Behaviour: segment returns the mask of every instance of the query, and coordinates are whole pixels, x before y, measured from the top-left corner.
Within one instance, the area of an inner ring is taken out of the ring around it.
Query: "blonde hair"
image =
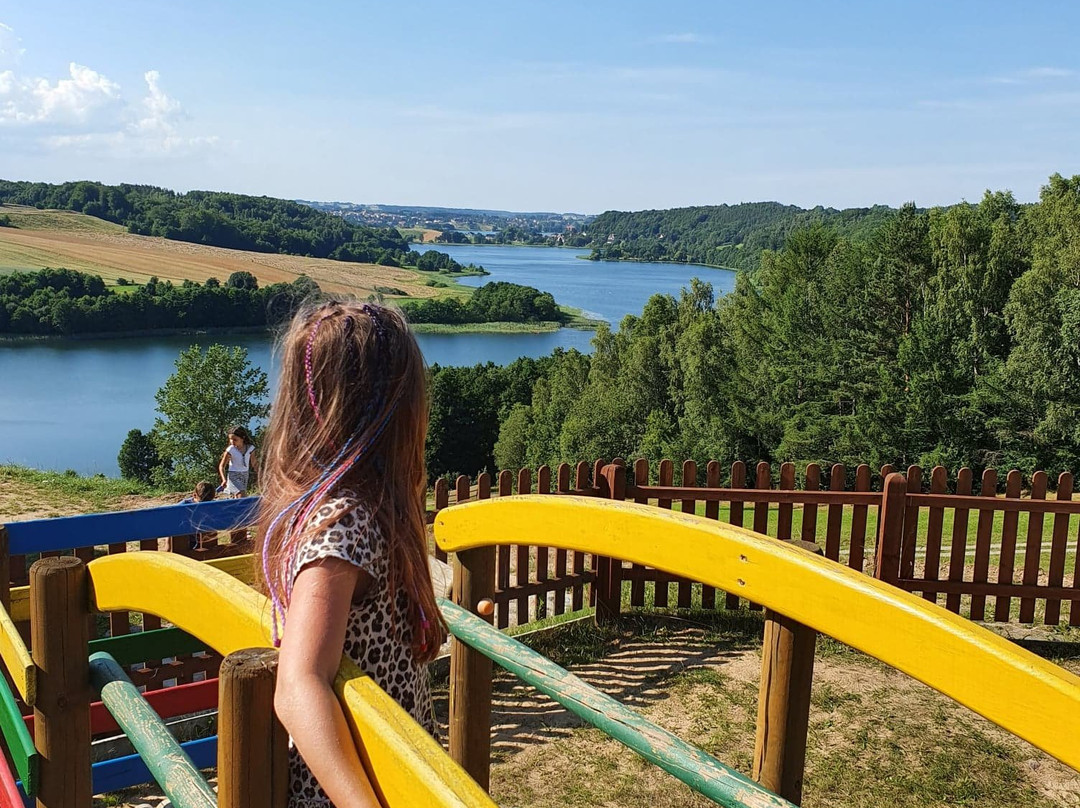
[[[446,633],[432,587],[427,559],[425,440],[428,421],[427,370],[418,346],[399,310],[371,304],[334,301],[304,308],[296,314],[279,344],[282,365],[279,387],[263,443],[263,493],[258,521],[263,539],[263,570],[267,592],[282,618],[291,594],[291,562],[297,548],[312,534],[331,525],[310,526],[310,516],[340,489],[352,490],[377,521],[387,541],[390,597],[395,600],[398,590],[407,593],[414,655],[421,663],[434,657]]]

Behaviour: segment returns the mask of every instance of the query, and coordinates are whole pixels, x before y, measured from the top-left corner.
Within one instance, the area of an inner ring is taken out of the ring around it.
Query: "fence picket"
[[[537,581],[542,584],[546,583],[550,577],[549,547],[541,546],[536,549],[536,573]],[[536,494],[549,494],[551,489],[551,471],[549,466],[543,465],[538,469]],[[542,619],[548,616],[548,592],[545,587],[543,592],[537,596],[536,601],[537,619]]]
[[[556,480],[556,492],[562,494],[568,493],[570,489],[570,466],[564,462],[557,467]],[[555,578],[560,581],[565,581],[568,569],[568,555],[566,550],[557,548],[555,563]],[[559,615],[566,611],[567,588],[565,585],[556,591],[556,596],[554,604],[554,614]]]
[[[789,541],[792,537],[792,523],[793,505],[788,502],[781,502],[778,509],[777,538],[782,541]],[[780,467],[779,490],[793,490],[795,486],[795,467],[793,463],[785,462]]]
[[[531,576],[531,549],[529,545],[516,545],[516,572],[515,579],[518,587],[523,588],[529,584]],[[515,616],[518,626],[529,622],[530,607],[528,595],[519,595],[516,602],[516,611]],[[521,468],[517,476],[517,494],[530,494],[532,490],[530,469]]]
[[[663,572],[656,571],[656,579],[654,593],[654,606],[659,607],[668,607],[670,576]],[[660,464],[657,483],[661,486],[673,486],[673,462],[669,459],[663,459]],[[658,499],[657,507],[670,510],[672,506],[672,499]]]
[[[692,582],[679,578],[677,604],[679,608],[689,609],[692,604]],[[694,460],[685,460],[682,466],[682,486],[687,487],[693,487],[697,485],[697,467]],[[681,503],[681,512],[692,514],[696,513],[696,499],[683,499]]]
[[[1055,514],[1052,529],[1051,549],[1047,582],[1049,587],[1058,587],[1063,586],[1070,515],[1065,513]],[[1072,499],[1073,485],[1073,474],[1064,471],[1058,476],[1056,498],[1060,501],[1068,501]],[[1045,606],[1044,625],[1060,625],[1061,599],[1048,599]]]
[[[802,509],[800,532],[801,540],[817,544],[817,503],[804,503]],[[816,463],[811,463],[806,466],[804,482],[804,490],[811,491],[819,491],[821,487],[821,466]]]
[[[633,564],[631,569],[637,573],[631,583],[631,606],[645,606],[645,582],[644,578],[645,566],[638,564]],[[634,468],[634,480],[636,485],[649,484],[649,468],[647,459],[642,458],[635,461]],[[634,502],[640,504],[647,504],[647,498],[641,494],[635,494]]]
[[[1013,584],[1018,520],[1018,511],[1006,511],[1004,515],[998,571],[998,584]],[[1022,477],[1018,470],[1014,469],[1008,473],[1006,480],[1006,498],[1019,499],[1021,495]],[[1004,596],[996,596],[994,618],[998,622],[1003,622],[1009,619],[1011,604],[1011,598]]]
[[[768,521],[770,505],[767,501],[754,503],[753,522],[753,531],[762,534],[768,534]],[[761,461],[756,465],[755,476],[755,489],[767,490],[771,488],[771,468],[769,463]],[[762,607],[749,601],[748,606],[751,610],[759,611]]]
[[[901,543],[900,578],[912,578],[914,574],[914,563],[918,538],[919,507],[910,505],[905,508],[903,538]],[[910,465],[906,471],[907,489],[908,494],[921,492],[922,472],[921,466]]]
[[[706,470],[706,488],[720,489],[721,470],[720,465],[716,460],[712,460],[707,463]],[[715,609],[716,597],[715,589],[710,586],[702,585],[701,609],[711,610]],[[720,500],[710,500],[705,502],[704,512],[707,519],[719,520]]]
[[[991,537],[994,519],[994,510],[980,510],[977,525],[976,547],[972,580],[975,584],[988,582]],[[980,491],[980,496],[996,499],[997,483],[997,472],[993,469],[985,469],[982,476]],[[985,616],[986,596],[981,594],[973,594],[970,609],[970,619],[981,621]]]
[[[1075,549],[1072,587],[1080,596],[1080,527],[1078,527]],[[1072,627],[1080,626],[1080,597],[1070,600],[1070,606],[1069,625]]]
[[[928,515],[928,523],[924,564],[924,579],[930,581],[938,581],[940,572],[941,546],[944,511],[943,507],[930,507]],[[934,467],[931,472],[930,493],[935,494],[946,494],[948,490],[948,474],[945,468],[939,465]],[[923,598],[937,604],[938,597],[936,592],[923,592]]]
[[[496,625],[500,628],[505,628],[509,626],[509,616],[510,604],[507,593],[510,588],[512,546],[502,545],[497,548],[496,573],[496,590],[497,598]],[[512,495],[513,491],[513,473],[508,470],[502,470],[499,474],[497,484],[497,494],[500,498]]]
[[[827,517],[825,553],[826,557],[839,562],[843,515],[844,505],[837,503],[828,506]],[[837,463],[830,468],[830,478],[829,491],[844,491],[846,484],[846,469],[844,465]]]
[[[583,578],[586,567],[586,554],[573,552],[573,569],[575,576],[575,581],[572,591],[572,608],[576,611],[584,608],[584,587]],[[581,460],[575,467],[575,489],[581,491],[589,486],[590,463]],[[591,606],[594,600],[595,588],[590,585],[590,595],[589,602]],[[595,571],[595,559],[591,559],[590,568]]]
[[[448,507],[449,491],[446,479],[440,477],[435,483],[434,492],[434,507],[435,513]],[[447,562],[447,556],[446,552],[436,546],[435,551],[435,557],[442,562]]]
[[[961,506],[954,509],[948,578],[949,582],[958,582],[963,580],[966,565],[967,549],[967,536],[970,510]],[[961,496],[970,496],[972,491],[972,472],[970,468],[964,467],[957,472],[956,493]],[[960,593],[949,593],[946,598],[946,609],[957,614],[960,610],[961,598]]]
[[[864,504],[855,504],[852,509],[852,514],[848,566],[860,572],[864,571],[868,506]],[[871,473],[868,464],[861,464],[856,468],[855,485],[855,492],[865,492],[871,490]]]
[[[731,467],[729,487],[733,489],[741,489],[746,487],[746,464],[742,461],[734,461]],[[744,502],[732,500],[729,504],[729,513],[728,522],[742,527],[744,516]],[[728,592],[725,598],[725,608],[730,609],[737,609],[739,605],[739,598],[735,594]]]
[[[1041,566],[1041,557],[1044,527],[1044,513],[1028,513],[1028,526],[1025,544],[1024,568],[1022,581],[1024,585],[1037,585]],[[1035,500],[1045,499],[1048,481],[1047,474],[1040,470],[1033,473],[1030,499]],[[1034,623],[1035,598],[1025,597],[1020,600],[1019,622],[1024,623]]]

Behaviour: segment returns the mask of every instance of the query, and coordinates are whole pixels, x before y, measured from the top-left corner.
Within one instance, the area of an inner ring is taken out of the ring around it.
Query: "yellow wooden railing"
[[[590,498],[529,495],[460,505],[437,513],[434,532],[440,549],[451,552],[495,545],[539,545],[612,557],[657,568],[734,594],[764,606],[879,659],[952,698],[1075,769],[1080,770],[1080,678],[993,633],[934,604],[797,547],[728,524],[645,506]]]
[[[224,570],[168,553],[130,553],[99,558],[88,565],[93,609],[100,611],[139,611],[158,615],[204,642],[222,655],[246,648],[270,645],[270,612],[268,600]],[[389,696],[345,658],[334,682],[357,746],[384,805],[393,808],[419,806],[446,808],[486,808],[495,805],[483,790],[448,757],[436,741]],[[245,561],[228,558],[230,572],[242,572]]]

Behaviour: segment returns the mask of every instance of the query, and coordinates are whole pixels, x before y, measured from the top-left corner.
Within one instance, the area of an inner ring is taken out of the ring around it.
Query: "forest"
[[[260,288],[254,276],[247,272],[233,272],[224,284],[214,277],[201,284],[188,280],[178,285],[152,277],[146,284],[115,291],[107,287],[101,277],[67,269],[45,269],[34,272],[17,272],[0,276],[0,335],[69,336],[83,334],[219,327],[239,328],[271,326],[286,318],[306,299],[321,292],[318,285],[308,277],[301,276],[291,283],[279,283]]]
[[[468,323],[501,322],[533,323],[546,322],[565,322],[568,318],[558,307],[552,295],[532,287],[506,282],[490,282],[476,289],[467,301],[463,302],[455,298],[432,298],[401,302],[410,322],[417,323],[462,324]]]
[[[733,293],[717,298],[708,284],[695,282],[678,297],[655,295],[639,316],[627,316],[615,330],[599,330],[591,357],[571,350],[505,367],[443,368],[434,373],[429,469],[433,475],[623,456],[707,460],[831,462],[959,467],[1045,469],[1049,474],[1080,469],[1080,177],[1051,176],[1037,204],[1022,205],[1008,192],[988,192],[980,202],[922,211],[910,204],[846,235],[823,220],[790,232],[779,250],[763,250],[759,265],[740,271]]]
[[[0,275],[0,334],[69,336],[83,334],[220,327],[237,328],[273,326],[291,314],[304,301],[321,293],[317,284],[305,275],[288,284],[278,283],[261,288],[251,272],[233,272],[224,283],[212,277],[203,284],[188,280],[179,285],[153,278],[141,287],[126,281],[116,291],[107,287],[101,277],[63,268]],[[401,302],[411,322],[447,324],[495,322],[561,322],[566,318],[549,293],[511,283],[497,282],[477,288],[465,303],[450,297]]]
[[[620,260],[667,261],[743,269],[756,267],[764,250],[779,250],[793,232],[819,224],[852,241],[864,241],[884,222],[896,214],[895,209],[884,206],[840,210],[818,207],[809,210],[773,202],[754,203],[627,212],[607,211],[588,224],[588,245],[592,247],[591,260]]]

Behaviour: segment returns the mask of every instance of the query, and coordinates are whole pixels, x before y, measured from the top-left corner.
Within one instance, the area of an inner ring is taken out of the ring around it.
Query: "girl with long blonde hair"
[[[425,521],[426,478],[424,448],[428,419],[425,365],[417,344],[399,311],[377,305],[335,301],[299,311],[280,343],[281,377],[264,443],[260,529],[265,586],[274,608],[274,641],[281,646],[274,708],[293,739],[290,764],[290,808],[378,806],[377,799],[360,761],[332,685],[343,652],[366,672],[427,730],[435,734],[426,664],[435,656],[446,634],[429,575]]]

